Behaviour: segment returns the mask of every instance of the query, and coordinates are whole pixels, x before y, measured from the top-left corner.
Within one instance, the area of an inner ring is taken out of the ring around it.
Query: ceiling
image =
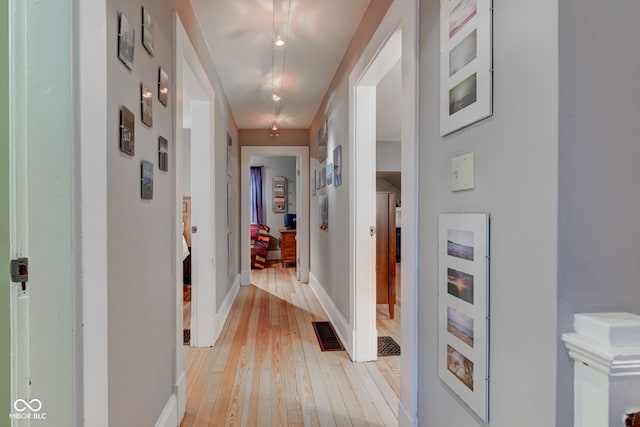
[[[351,39],[370,1],[368,0],[223,0],[191,0],[193,6],[206,39],[238,128],[249,129],[268,128],[273,121],[272,104],[272,86],[282,99],[277,121],[280,128],[309,128]],[[273,49],[273,35],[281,33],[288,43],[283,47]],[[287,13],[290,3],[290,16],[287,36]],[[282,76],[283,57],[286,57],[283,81]],[[275,72],[271,72],[274,63]]]

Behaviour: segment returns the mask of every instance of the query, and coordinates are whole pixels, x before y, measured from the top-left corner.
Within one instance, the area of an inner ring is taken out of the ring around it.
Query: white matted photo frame
[[[440,121],[441,135],[444,136],[492,115],[493,66],[492,55],[492,0],[440,0],[441,7],[440,24],[441,47],[440,100]]]
[[[489,422],[489,248],[489,233],[490,221],[488,214],[439,214],[438,303],[439,308],[438,355],[439,377],[449,388],[485,422]]]

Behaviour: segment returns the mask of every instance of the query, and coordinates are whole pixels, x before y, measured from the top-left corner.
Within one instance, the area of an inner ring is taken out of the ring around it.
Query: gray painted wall
[[[401,171],[401,141],[377,141],[376,146],[376,171],[393,171],[397,172]]]
[[[555,425],[557,328],[556,312],[557,280],[557,172],[558,166],[557,83],[558,79],[557,0],[544,0],[533,2],[522,0],[496,3],[494,14],[494,116],[444,138],[439,134],[439,0],[422,0],[420,4],[420,86],[419,233],[419,362],[419,417],[421,426],[484,426],[438,378],[438,238],[438,214],[445,212],[489,212],[492,218],[491,243],[491,319],[490,360],[491,374],[490,407],[492,427],[524,426],[529,427],[551,426]],[[468,152],[475,152],[476,187],[474,191],[455,193],[450,192],[450,159]]]
[[[108,260],[109,396],[109,417],[111,425],[153,425],[164,407],[172,391],[173,381],[173,358],[175,342],[175,290],[172,261],[173,234],[173,185],[175,166],[172,155],[175,151],[173,136],[172,113],[173,103],[170,96],[167,108],[157,100],[157,78],[159,65],[166,69],[171,80],[174,76],[173,69],[171,8],[169,0],[154,1],[146,5],[154,21],[155,54],[152,58],[141,44],[141,8],[139,3],[132,3],[126,0],[108,0],[107,42],[109,55],[107,64],[108,80],[107,118],[108,128]],[[123,11],[136,30],[134,69],[130,72],[117,56],[118,11]],[[126,105],[135,115],[135,155],[131,157],[119,151],[119,105]],[[154,192],[152,201],[143,201],[140,197],[140,163],[142,159],[154,163]],[[141,122],[140,101],[140,85],[142,81],[153,90],[153,127],[149,128]],[[160,134],[169,140],[169,172],[158,171],[158,138]],[[129,410],[133,401],[136,410]]]
[[[620,0],[612,4],[594,0],[561,0],[559,11],[560,45],[559,202],[558,328],[560,333],[572,331],[573,314],[580,312],[607,311],[628,311],[640,314],[640,262],[640,228],[637,224],[640,205],[637,195],[637,186],[640,181],[640,147],[638,140],[640,133],[640,82],[639,77],[640,57],[637,53],[637,43],[640,38],[640,28],[637,24],[640,13],[637,0]],[[573,370],[566,349],[559,343],[558,354],[557,426],[572,426],[573,388]]]

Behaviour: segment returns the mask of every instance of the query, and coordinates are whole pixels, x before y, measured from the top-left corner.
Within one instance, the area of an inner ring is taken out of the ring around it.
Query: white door
[[[10,193],[11,258],[29,257],[28,282],[13,284],[11,289],[12,395],[11,417],[13,426],[44,425],[74,426],[73,303],[72,217],[72,104],[71,1],[45,2],[10,0],[10,31],[12,35],[10,63]]]

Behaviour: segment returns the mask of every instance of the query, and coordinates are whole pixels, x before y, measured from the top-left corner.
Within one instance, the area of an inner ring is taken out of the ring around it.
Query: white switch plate
[[[458,191],[474,189],[474,153],[469,153],[459,157],[451,159],[451,167],[452,179],[451,183],[453,192]]]

